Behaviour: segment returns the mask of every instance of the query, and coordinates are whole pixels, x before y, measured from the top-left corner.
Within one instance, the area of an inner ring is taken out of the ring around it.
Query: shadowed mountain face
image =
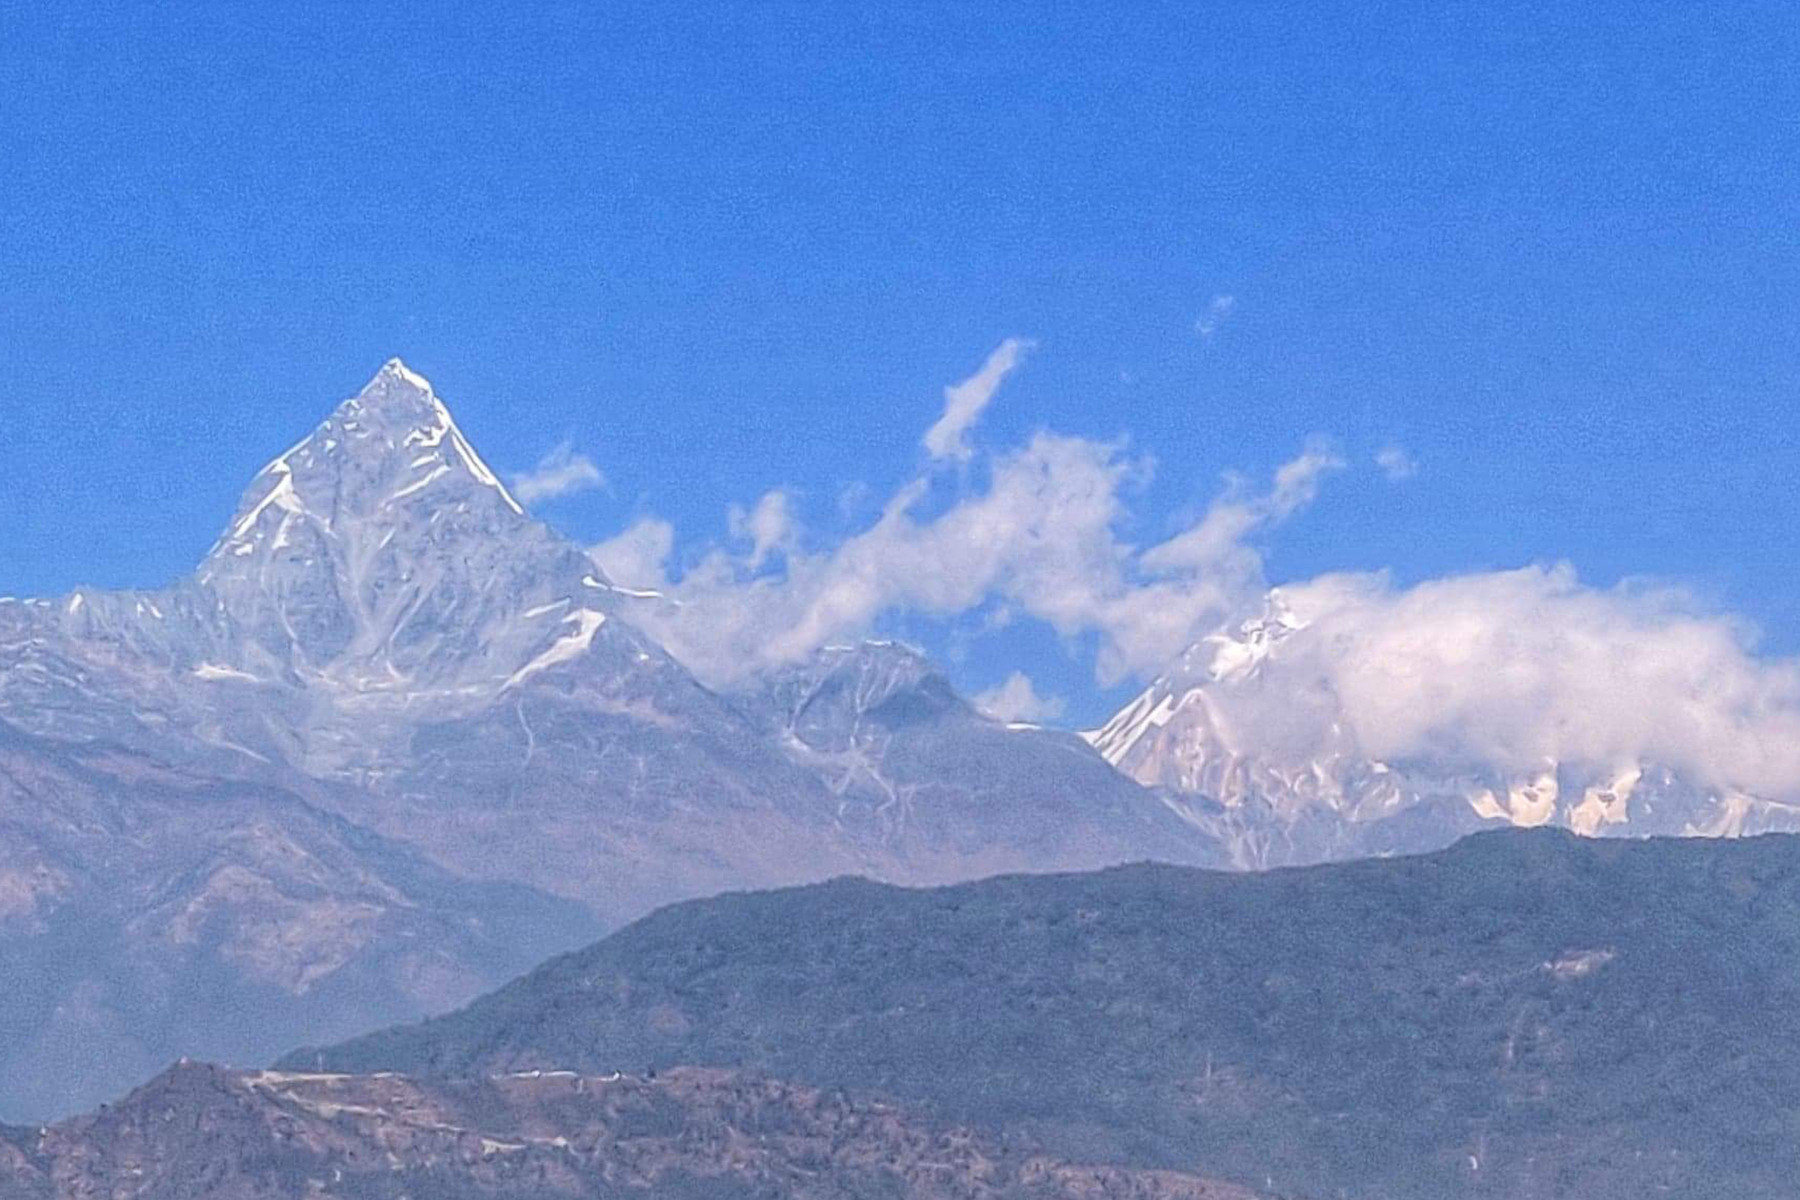
[[[526,515],[467,441],[429,385],[396,361],[254,478],[222,535],[192,576],[156,592],[78,591],[55,601],[0,601],[0,962],[31,971],[33,982],[0,995],[0,1118],[43,1118],[100,1099],[181,1053],[241,1061],[459,1003],[560,949],[672,900],[859,872],[898,881],[938,882],[1000,871],[1082,868],[1144,858],[1210,862],[1209,840],[1071,736],[1005,727],[976,713],[915,653],[879,644],[833,650],[737,696],[713,694],[621,615],[642,597],[614,588],[581,550]]]
[[[471,881],[271,785],[200,775],[103,744],[65,745],[17,734],[0,724],[0,1078],[9,1113],[69,1112],[108,1090],[114,1095],[164,1066],[172,1049],[201,1044],[230,1059],[256,1061],[272,1042],[312,1037],[322,1027],[357,1033],[378,1012],[396,1020],[449,1006],[597,927],[581,906],[517,885]]]
[[[1003,724],[980,715],[929,661],[909,648],[886,641],[825,648],[805,663],[773,672],[732,699],[791,761],[824,783],[835,799],[838,824],[901,859],[905,868],[881,875],[912,883],[936,883],[1017,869],[1017,864],[1063,863],[1074,870],[1149,858],[1213,862],[1214,848],[1140,787],[1115,772],[1075,734]]]
[[[1175,1173],[1074,1166],[955,1128],[935,1127],[891,1106],[725,1072],[682,1069],[653,1079],[534,1073],[467,1082],[243,1072],[183,1063],[102,1112],[39,1131],[0,1131],[0,1195],[10,1200],[47,1200],[126,1193],[141,1200],[284,1200],[323,1195],[353,1200],[530,1200],[656,1197],[666,1200],[1188,1200],[1256,1200],[1247,1190]]]
[[[1433,855],[1240,876],[1148,865],[1074,876],[1014,877],[921,892],[853,882],[688,903],[656,914],[449,1017],[294,1056],[294,1065],[461,1075],[555,1067],[604,1071],[686,1063],[755,1069],[821,1086],[868,1088],[944,1119],[1048,1137],[1072,1157],[1168,1166],[1263,1185],[1283,1194],[1434,1199],[1452,1195],[1634,1200],[1654,1194],[1747,1199],[1791,1196],[1800,1162],[1800,842],[1780,836],[1739,841],[1586,841],[1546,831],[1481,835]]]

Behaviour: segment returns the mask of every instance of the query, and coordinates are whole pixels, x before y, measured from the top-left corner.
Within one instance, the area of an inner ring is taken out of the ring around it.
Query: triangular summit
[[[221,599],[223,610],[251,627],[252,662],[230,665],[258,677],[269,671],[330,678],[359,690],[386,691],[443,683],[500,685],[533,661],[544,645],[572,632],[590,640],[611,597],[586,554],[529,517],[471,445],[428,380],[397,358],[389,360],[356,395],[342,402],[315,430],[260,471],[200,571],[199,581]]]

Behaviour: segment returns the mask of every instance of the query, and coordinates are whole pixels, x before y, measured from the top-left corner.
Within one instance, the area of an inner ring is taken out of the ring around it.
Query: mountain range
[[[711,691],[625,618],[636,595],[613,585],[580,548],[525,514],[422,378],[394,360],[311,433],[256,474],[218,540],[193,575],[154,592],[79,589],[57,600],[0,600],[0,965],[27,984],[0,995],[0,1117],[40,1119],[99,1101],[184,1053],[254,1063],[292,1044],[443,1009],[662,903],[721,891],[857,874],[923,884],[1014,870],[1073,869],[1149,857],[1212,861],[1208,839],[1069,733],[1009,727],[977,713],[919,654],[889,643],[836,647],[728,696]]]
[[[1083,870],[1142,860],[1249,868],[1432,849],[1482,827],[1550,823],[1593,834],[1734,833],[1800,827],[1791,806],[1695,788],[1648,762],[1595,778],[1557,763],[1520,777],[1479,763],[1373,761],[1292,666],[1307,627],[1274,597],[1265,616],[1203,639],[1103,728],[1085,735],[999,722],[977,711],[921,653],[889,641],[833,646],[723,692],[707,688],[638,625],[643,606],[671,601],[614,584],[581,547],[529,516],[470,443],[430,384],[396,359],[255,478],[194,573],[155,591],[76,590],[57,599],[0,599],[0,972],[19,983],[0,994],[0,1119],[45,1120],[112,1097],[181,1055],[255,1064],[289,1048],[446,1010],[564,950],[673,901],[850,875],[924,886],[1004,873]],[[1304,708],[1323,735],[1275,745],[1250,733]]]

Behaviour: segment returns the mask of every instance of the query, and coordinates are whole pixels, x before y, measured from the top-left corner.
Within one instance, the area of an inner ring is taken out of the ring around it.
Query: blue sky
[[[1598,588],[1637,574],[1681,580],[1704,602],[1757,624],[1764,654],[1800,653],[1795,336],[1799,310],[1800,15],[1787,5],[1141,5],[665,6],[446,6],[423,16],[330,7],[171,4],[130,14],[105,6],[7,6],[0,25],[0,593],[162,584],[199,559],[252,474],[396,353],[433,379],[489,461],[520,472],[564,442],[605,474],[606,486],[542,502],[543,517],[590,543],[652,516],[675,529],[674,575],[732,539],[728,511],[787,488],[807,552],[827,556],[917,477],[946,512],[1040,429],[1110,443],[1155,466],[1130,482],[1119,538],[1140,547],[1178,535],[1239,471],[1253,493],[1319,434],[1343,462],[1308,505],[1247,535],[1269,582],[1387,567],[1399,582],[1566,560]],[[1027,612],[998,628],[992,599],[946,617],[895,606],[871,624],[927,644],[973,692],[1022,667],[1078,721],[1103,713],[1131,684],[1095,682],[1096,630],[1054,631]],[[920,442],[954,385],[1012,336],[1034,342],[970,430],[971,461],[932,466]],[[1372,460],[1401,446],[1418,470],[1396,484]]]

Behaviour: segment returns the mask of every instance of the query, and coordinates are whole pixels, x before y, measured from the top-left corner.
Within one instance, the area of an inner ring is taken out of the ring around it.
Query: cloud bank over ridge
[[[1681,587],[1631,582],[1603,590],[1582,584],[1572,567],[1562,564],[1447,577],[1397,589],[1384,573],[1332,575],[1281,587],[1280,594],[1304,625],[1276,670],[1274,692],[1328,692],[1346,716],[1364,752],[1379,760],[1420,756],[1500,764],[1522,772],[1552,761],[1612,772],[1642,762],[1659,763],[1704,786],[1777,797],[1800,796],[1800,663],[1757,656],[1752,631],[1729,614],[1710,610]]]
[[[711,685],[729,686],[767,667],[800,660],[828,642],[857,637],[897,614],[948,619],[980,611],[1042,622],[1066,638],[1091,637],[1101,683],[1149,679],[1200,637],[1263,610],[1270,590],[1260,541],[1309,506],[1346,462],[1323,438],[1309,443],[1265,481],[1231,477],[1199,518],[1160,541],[1140,546],[1129,539],[1133,500],[1153,465],[1127,445],[1041,431],[1013,448],[980,455],[967,436],[1031,343],[1009,338],[972,377],[946,389],[946,409],[925,439],[926,462],[863,530],[825,542],[802,529],[787,491],[777,488],[731,516],[732,544],[713,547],[683,573],[672,570],[675,529],[648,516],[593,551],[616,582],[662,593],[631,616]],[[1279,594],[1304,627],[1289,638],[1270,684],[1295,700],[1282,717],[1238,723],[1254,756],[1258,737],[1327,741],[1327,722],[1347,724],[1362,752],[1378,760],[1434,755],[1529,771],[1549,760],[1606,770],[1630,762],[1656,761],[1708,785],[1774,796],[1800,796],[1800,663],[1758,656],[1752,629],[1677,585],[1634,583],[1602,590],[1582,583],[1571,565],[1561,564],[1439,578],[1402,588],[1380,571],[1283,582]],[[1013,719],[1052,719],[1056,709],[1021,674],[985,696],[992,708]],[[986,468],[967,472],[944,500],[944,463]]]

